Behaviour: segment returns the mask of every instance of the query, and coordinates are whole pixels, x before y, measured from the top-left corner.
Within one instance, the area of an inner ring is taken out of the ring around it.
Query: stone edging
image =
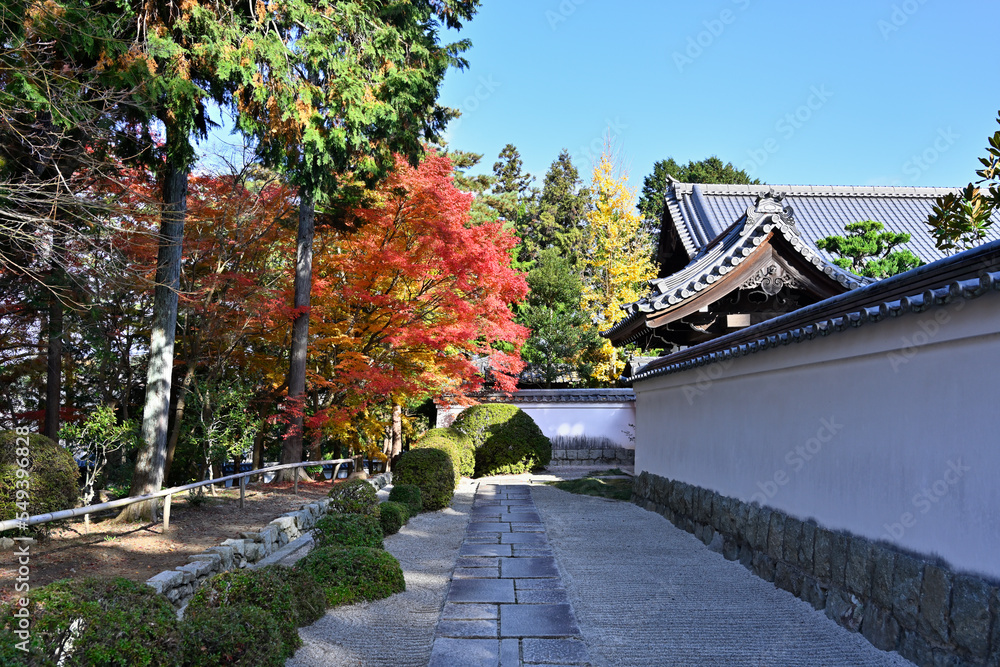
[[[600,465],[605,464],[634,465],[635,450],[622,448],[576,449],[557,449],[553,448],[551,460],[549,465]]]
[[[844,628],[858,632],[881,650],[895,651],[922,667],[943,664],[1000,665],[1000,589],[996,583],[970,574],[955,573],[936,559],[907,554],[890,544],[824,528],[774,510],[721,495],[713,491],[643,472],[634,481],[632,502],[659,514],[708,545],[721,536],[723,557],[739,561],[758,576],[810,603]]]
[[[211,576],[229,570],[246,568],[266,559],[285,546],[307,534],[319,519],[329,511],[329,499],[325,498],[302,506],[299,510],[286,513],[273,520],[258,532],[240,532],[240,539],[226,539],[220,546],[210,547],[203,552],[188,557],[189,563],[160,573],[148,579],[145,583],[164,596],[177,608],[185,606],[200,585]],[[377,490],[391,483],[391,473],[384,473],[367,480]]]

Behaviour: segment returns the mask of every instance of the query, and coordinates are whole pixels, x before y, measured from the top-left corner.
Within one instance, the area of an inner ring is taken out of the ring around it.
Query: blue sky
[[[478,14],[460,34],[474,43],[466,55],[471,67],[448,74],[440,101],[464,114],[448,128],[449,146],[484,154],[479,171],[488,172],[504,144],[514,143],[538,186],[552,161],[564,147],[587,182],[608,128],[624,158],[632,187],[639,187],[655,161],[671,156],[680,163],[716,155],[768,183],[855,185],[962,185],[973,179],[988,137],[996,130],[1000,97],[995,64],[1000,1],[844,0],[835,3],[747,0],[602,2],[598,0],[485,0]]]

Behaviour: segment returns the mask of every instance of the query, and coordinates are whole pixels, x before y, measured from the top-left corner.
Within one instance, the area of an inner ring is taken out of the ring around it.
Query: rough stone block
[[[222,545],[232,548],[233,552],[234,558],[238,556],[245,559],[247,541],[244,540],[228,539],[222,542]]]
[[[896,650],[900,636],[900,628],[897,622],[890,612],[869,603],[865,609],[863,622],[861,630],[866,639],[877,648],[886,651]]]
[[[994,587],[991,592],[990,603],[992,622],[992,627],[991,648],[987,664],[992,665],[1000,665],[1000,589]]]
[[[212,547],[205,550],[206,553],[215,553],[219,555],[221,559],[220,564],[220,569],[225,571],[233,568],[233,557],[234,551],[232,547],[226,546],[218,546],[216,547]]]
[[[766,552],[768,548],[768,539],[772,510],[763,507],[758,514],[756,536],[756,543],[754,546],[756,551],[761,551]]]
[[[831,559],[833,536],[832,532],[824,528],[816,527],[813,554],[813,573],[816,578],[824,582],[829,582],[831,579]]]
[[[801,523],[801,537],[799,542],[798,557],[798,564],[805,574],[814,575],[814,555],[816,524],[811,521],[806,521]]]
[[[874,567],[871,591],[871,598],[874,604],[881,609],[891,611],[893,607],[893,574],[895,566],[896,553],[884,545],[874,544],[872,554],[874,562]]]
[[[11,538],[6,537],[2,537],[0,540],[0,551],[4,551],[13,550],[15,546],[15,541]]]
[[[924,562],[905,554],[896,554],[893,574],[892,595],[892,610],[894,615],[901,627],[907,630],[916,630],[919,615],[920,595],[924,566]]]
[[[181,592],[177,589],[169,589],[165,594],[166,599],[171,603],[175,604],[179,601],[181,597]]]
[[[157,594],[161,594],[184,584],[184,576],[181,572],[175,571],[163,571],[147,580],[145,583],[154,589]]]
[[[737,499],[732,499],[732,531],[738,543],[744,543],[749,542],[748,527],[749,505]]]
[[[739,556],[740,550],[739,546],[735,538],[730,535],[725,535],[723,538],[723,548],[722,552],[725,559],[732,561],[736,560]]]
[[[184,578],[184,584],[189,584],[193,582],[197,579],[197,572],[200,571],[200,567],[196,564],[190,563],[185,565],[176,567],[174,571],[180,572]]]
[[[320,506],[322,514],[328,513],[330,504],[330,498],[325,498],[318,501]]]
[[[753,566],[754,551],[749,545],[744,543],[740,548],[739,555],[739,563],[752,572]]]
[[[839,589],[835,590],[831,589],[828,594],[825,612],[829,618],[852,632],[857,632],[863,623],[864,605],[860,599],[844,590]]]
[[[753,557],[753,573],[766,581],[774,583],[775,579],[775,563],[765,554],[761,552],[756,552]]]
[[[256,562],[262,558],[261,551],[262,543],[248,542],[245,546],[244,553],[245,559],[251,563]]]
[[[924,570],[924,574],[920,597],[920,607],[917,627],[919,632],[931,642],[939,644],[947,644],[949,640],[949,613],[952,582],[950,573],[944,569],[928,563]]]
[[[264,537],[261,533],[257,532],[241,532],[239,534],[242,539],[247,540],[254,542],[264,542]]]
[[[566,450],[566,457],[565,457],[567,461],[575,461],[578,457],[578,452],[575,450]]]
[[[872,557],[873,545],[868,539],[858,536],[853,536],[850,541],[845,573],[845,585],[848,591],[864,599],[870,599],[874,565],[874,561]]]
[[[845,588],[845,575],[850,541],[850,537],[842,533],[836,532],[831,534],[830,567],[830,577],[831,587],[840,588]]]
[[[220,570],[221,558],[218,554],[210,553],[202,553],[188,556],[189,565],[196,565],[195,573],[196,577],[201,577],[208,576]]]
[[[785,519],[783,534],[783,560],[792,565],[797,566],[799,565],[798,553],[802,535],[802,522],[798,519],[790,516]]]
[[[801,599],[807,602],[817,610],[822,610],[825,608],[827,599],[827,590],[818,580],[812,577],[806,576],[803,579]]]
[[[695,500],[695,488],[689,484],[685,483],[684,482],[682,490],[683,498],[682,510],[684,514],[690,517],[694,514]]]
[[[989,653],[989,639],[991,623],[990,614],[990,602],[991,588],[979,578],[967,575],[956,575],[954,580],[950,613],[950,638],[959,648],[961,653],[977,661],[984,661]]]
[[[710,525],[703,525],[702,530],[701,541],[707,546],[711,544],[715,537],[715,532],[714,528]]]
[[[291,516],[287,515],[280,516],[269,523],[269,526],[276,526],[279,531],[287,530],[295,526],[295,515],[293,512]]]
[[[270,544],[276,542],[280,531],[277,525],[271,524],[267,524],[260,532],[261,539],[260,541],[265,544]]]
[[[768,533],[767,550],[767,554],[772,560],[777,561],[783,559],[783,551],[785,515],[779,512],[772,512],[770,518]]]
[[[792,565],[782,562],[778,562],[776,566],[774,582],[775,586],[791,593],[797,597],[801,596],[803,579],[801,572]]]
[[[932,665],[934,660],[933,651],[929,644],[915,631],[910,630],[902,630],[898,651],[901,656],[914,663],[921,666]]]

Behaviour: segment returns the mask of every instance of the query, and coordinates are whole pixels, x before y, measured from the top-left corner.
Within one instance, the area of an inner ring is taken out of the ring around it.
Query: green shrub
[[[377,513],[379,504],[377,493],[373,486],[364,480],[354,479],[343,483],[335,484],[329,493],[330,502],[329,511],[345,514],[368,514]]]
[[[180,624],[182,641],[180,663],[186,667],[212,667],[218,665],[228,665],[278,667],[284,665],[289,655],[282,637],[282,622],[273,615],[257,606],[238,606],[221,607],[208,614],[200,614],[195,617],[186,617]]]
[[[475,464],[475,454],[472,440],[462,431],[452,428],[436,428],[427,431],[421,438],[411,445],[411,449],[426,448],[440,449],[447,452],[451,456],[455,472],[456,486],[462,476],[470,477],[474,474]]]
[[[30,615],[31,653],[20,652],[20,660],[12,664],[55,665],[60,659],[60,654],[72,639],[72,649],[62,665],[131,666],[173,665],[176,660],[174,654],[180,644],[180,633],[175,611],[165,598],[155,593],[151,587],[121,578],[109,579],[87,577],[82,579],[57,581],[30,593],[28,609]],[[8,631],[13,630],[10,613],[4,613],[3,621]],[[6,642],[6,632],[1,632],[0,637]]]
[[[27,458],[29,498],[26,504],[29,516],[73,508],[77,505],[79,469],[70,451],[62,447],[50,439],[38,434],[19,436],[13,431],[0,432],[0,519],[14,518],[25,511],[16,505],[17,473],[21,460]],[[41,526],[35,530],[42,530]]]
[[[465,409],[456,419],[451,427],[466,433],[472,441],[475,448],[475,477],[502,474],[517,474],[539,469],[548,464],[551,458],[551,443],[530,416],[515,406],[507,404],[482,404]]]
[[[297,563],[294,567],[309,573],[318,583],[324,592],[328,607],[384,598],[405,590],[405,582],[399,562],[390,554],[382,550],[363,547],[338,548],[334,545],[315,549]]]
[[[333,545],[338,545],[344,547],[361,546],[379,549],[383,548],[382,540],[383,536],[383,531],[378,515],[372,514],[328,514],[318,520],[315,527],[314,539],[318,547]]]
[[[326,609],[326,603],[325,596],[321,588],[314,578],[308,572],[280,565],[272,565],[265,568],[286,582],[290,588],[298,626],[303,627],[312,624],[324,616]]]
[[[382,533],[386,536],[397,533],[406,522],[409,517],[408,506],[397,502],[389,501],[382,504],[380,510],[380,517]]]
[[[198,588],[187,607],[186,616],[193,620],[214,615],[220,608],[257,606],[278,620],[280,634],[284,641],[285,656],[291,656],[301,643],[297,630],[298,623],[289,583],[269,568],[236,570],[220,573],[210,578]]]
[[[396,465],[393,475],[394,481],[400,484],[411,484],[419,486],[423,509],[430,511],[441,509],[448,506],[451,501],[455,489],[454,472],[451,457],[447,452],[437,449],[414,449],[403,453]]]
[[[388,498],[389,501],[402,503],[408,507],[410,517],[414,516],[420,513],[423,508],[420,488],[412,484],[394,484],[390,490]]]

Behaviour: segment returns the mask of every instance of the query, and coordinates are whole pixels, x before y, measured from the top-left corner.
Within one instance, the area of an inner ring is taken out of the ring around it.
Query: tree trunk
[[[185,373],[178,390],[178,397],[174,410],[173,427],[170,431],[166,449],[163,479],[169,479],[170,474],[186,405],[186,398],[195,375],[197,360],[197,351],[194,351],[189,359]]]
[[[63,332],[63,310],[61,298],[62,271],[55,256],[52,261],[52,283],[50,287],[48,309],[46,402],[43,435],[57,442],[59,438],[62,376]],[[54,255],[58,252],[54,247]]]
[[[402,452],[402,411],[400,405],[394,403],[392,413],[392,448],[390,454],[390,460]]]
[[[255,436],[254,441],[252,459],[252,470],[260,470],[264,462],[262,462],[265,437],[265,430],[263,424]],[[253,479],[261,479],[259,476]]]
[[[186,214],[186,204],[188,168],[170,160],[167,165],[163,185],[164,208],[161,222],[146,391],[142,425],[142,444],[137,458],[130,495],[135,496],[153,493],[161,489],[164,478],[176,324],[184,222]],[[152,520],[155,510],[155,502],[144,502],[127,506],[118,517],[118,521]],[[170,136],[174,131],[167,125],[168,144],[179,139]]]
[[[293,322],[288,379],[288,408],[293,411],[289,433],[283,442],[281,464],[302,462],[303,429],[305,400],[305,386],[312,265],[312,254],[315,220],[315,203],[314,194],[308,187],[300,187],[299,222],[297,240],[296,267],[294,282],[294,306],[298,314]],[[296,473],[295,469],[279,470],[279,481],[292,481]]]

